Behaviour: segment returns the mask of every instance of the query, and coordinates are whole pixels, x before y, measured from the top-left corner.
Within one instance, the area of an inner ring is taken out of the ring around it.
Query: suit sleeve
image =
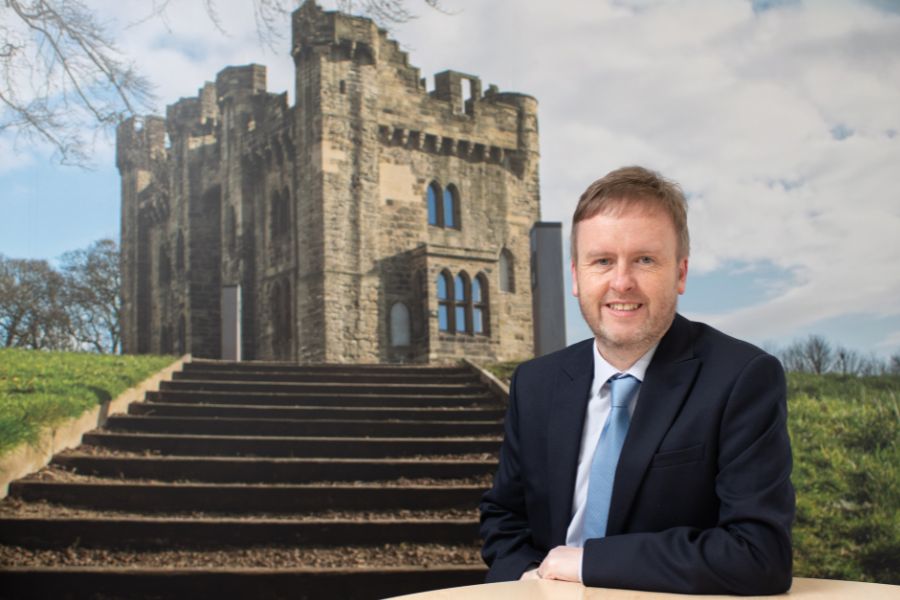
[[[657,532],[621,534],[587,541],[582,562],[583,581],[586,585],[698,594],[728,594],[757,595],[782,593],[790,587],[792,562],[790,529],[794,514],[794,492],[790,481],[791,453],[787,427],[785,378],[780,363],[770,355],[761,354],[750,360],[737,376],[721,416],[715,489],[719,504],[717,523],[713,528],[675,527]]]
[[[482,556],[489,568],[487,582],[517,580],[529,568],[540,563],[546,554],[534,547],[526,507],[520,451],[518,397],[517,391],[518,369],[511,379],[509,404],[504,423],[505,436],[501,448],[498,469],[491,489],[484,494],[480,506],[481,534],[483,541]]]

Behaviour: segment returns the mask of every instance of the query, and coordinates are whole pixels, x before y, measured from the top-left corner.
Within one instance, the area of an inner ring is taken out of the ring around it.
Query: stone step
[[[433,395],[466,395],[484,393],[484,385],[467,383],[453,384],[430,383],[402,384],[343,383],[338,381],[317,383],[258,382],[201,380],[186,380],[182,381],[162,381],[159,389],[165,391],[174,390],[180,391],[189,390],[220,391],[243,393],[253,393],[334,394],[353,396],[367,395],[410,396],[417,397]]]
[[[146,393],[147,401],[165,403],[197,403],[242,405],[291,406],[372,407],[381,408],[404,407],[434,408],[447,407],[498,407],[498,402],[495,396],[482,390],[461,394],[433,394],[414,396],[402,396],[390,394],[302,393],[273,393],[242,391],[215,391],[168,389]]]
[[[324,568],[272,569],[250,568],[236,569],[216,568],[171,569],[68,567],[36,568],[12,567],[0,571],[0,590],[10,598],[26,600],[44,600],[51,598],[62,600],[94,600],[101,598],[134,599],[159,598],[215,598],[219,600],[262,598],[269,600],[307,600],[321,598],[339,598],[343,600],[372,600],[429,590],[483,583],[487,570],[480,566],[447,566],[433,565],[428,567]]]
[[[180,512],[296,514],[320,511],[324,508],[335,510],[429,510],[466,509],[476,506],[485,490],[481,485],[384,487],[375,485],[278,485],[129,483],[80,483],[19,480],[10,483],[9,496],[28,502],[41,501],[94,510],[107,510],[152,513]]]
[[[472,407],[454,408],[430,408],[408,407],[384,408],[373,407],[281,406],[207,404],[144,402],[131,404],[128,414],[180,417],[272,418],[283,419],[313,419],[356,420],[363,419],[371,421],[389,420],[422,421],[432,420],[497,421],[503,419],[505,411],[499,408]]]
[[[314,436],[320,437],[335,436],[390,437],[450,437],[492,435],[501,435],[502,429],[500,422],[470,421],[381,421],[357,420],[223,418],[123,415],[110,417],[105,426],[107,430],[129,432],[208,435],[274,436],[289,437]]]
[[[318,373],[326,373],[336,376],[359,373],[378,374],[403,374],[420,375],[431,378],[436,379],[449,375],[472,374],[473,370],[469,367],[452,365],[446,366],[416,365],[382,364],[341,364],[337,363],[301,364],[287,362],[247,361],[236,362],[194,358],[191,362],[185,363],[182,371],[228,371],[251,372]]]
[[[130,452],[156,452],[167,455],[200,456],[318,457],[347,458],[380,458],[462,454],[497,453],[501,442],[500,436],[482,439],[462,438],[371,438],[349,437],[269,437],[234,436],[204,436],[122,433],[95,431],[83,435],[83,444]]]
[[[475,519],[399,520],[362,521],[342,519],[296,521],[266,518],[245,519],[223,518],[219,519],[151,518],[0,518],[0,544],[20,546],[38,549],[63,548],[70,546],[77,539],[78,547],[141,550],[175,547],[182,549],[206,549],[225,546],[257,547],[266,546],[314,546],[323,547],[346,546],[368,546],[399,543],[424,544],[438,543],[476,545],[478,540],[478,524]]]
[[[446,479],[490,476],[496,469],[496,460],[441,460],[337,459],[333,458],[305,459],[222,458],[218,457],[142,457],[96,456],[68,453],[56,457],[52,463],[75,473],[105,477],[117,477],[125,479],[148,479],[160,481],[189,481],[201,483],[308,483],[316,481],[375,481],[423,478]]]
[[[58,456],[44,473],[10,484],[10,498],[18,508],[0,519],[0,598],[197,597],[234,598],[376,598],[483,582],[485,570],[478,562],[478,527],[475,510],[497,464],[505,408],[468,368],[401,367],[377,365],[298,366],[281,363],[229,363],[222,361],[196,361],[124,415],[109,418],[106,429],[85,434],[81,448]]]
[[[205,380],[259,382],[309,382],[362,383],[374,385],[393,384],[426,384],[438,380],[444,383],[464,384],[477,384],[479,380],[477,375],[471,371],[467,371],[444,375],[437,377],[428,373],[408,373],[404,372],[388,373],[357,371],[349,371],[345,373],[317,372],[226,370],[191,369],[173,373],[173,380],[180,381]]]

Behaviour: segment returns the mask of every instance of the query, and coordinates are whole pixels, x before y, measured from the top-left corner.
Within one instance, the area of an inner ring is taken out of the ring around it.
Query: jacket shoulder
[[[761,357],[767,357],[772,360],[778,362],[776,358],[764,350],[750,343],[727,334],[705,323],[689,321],[692,337],[692,344],[695,355],[705,361],[716,363],[724,362],[734,365],[742,365]]]
[[[592,368],[593,362],[593,355],[591,347],[594,338],[590,338],[566,347],[562,349],[521,363],[516,369],[513,377],[545,377],[550,373],[555,372],[561,369],[573,375],[587,368]]]

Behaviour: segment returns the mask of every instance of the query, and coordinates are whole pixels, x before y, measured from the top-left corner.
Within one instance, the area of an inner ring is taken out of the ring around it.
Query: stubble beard
[[[619,335],[609,330],[602,321],[601,315],[605,302],[597,305],[595,314],[590,314],[590,306],[586,306],[579,296],[579,305],[582,316],[594,335],[599,350],[606,349],[616,355],[632,357],[636,360],[642,356],[661,339],[668,330],[674,320],[677,308],[677,294],[672,300],[667,302],[655,316],[651,316],[641,327],[632,333]]]

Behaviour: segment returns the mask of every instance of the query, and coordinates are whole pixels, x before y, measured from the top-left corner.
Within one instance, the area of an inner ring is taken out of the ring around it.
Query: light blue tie
[[[590,472],[583,535],[583,540],[605,537],[615,473],[621,450],[627,434],[630,422],[628,405],[641,383],[633,376],[619,374],[610,378],[611,400],[610,414],[603,428],[593,456]]]

